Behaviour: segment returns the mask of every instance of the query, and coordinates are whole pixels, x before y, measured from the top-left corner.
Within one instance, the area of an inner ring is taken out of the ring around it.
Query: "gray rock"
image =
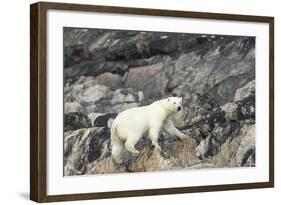
[[[174,63],[173,70],[168,86],[168,89],[177,94],[182,94],[186,100],[193,102],[195,97],[189,94],[192,93],[206,93],[217,100],[217,102],[221,105],[233,100],[235,95],[236,90],[255,78],[254,71],[255,65],[253,48],[251,46],[242,52],[242,47],[248,40],[251,41],[251,39],[233,39],[229,42],[219,41],[215,43],[220,43],[220,46],[216,47],[212,39],[205,40],[210,43],[209,48],[202,48],[203,54],[193,51],[185,54],[181,54]],[[227,50],[227,56],[223,53]],[[224,50],[218,49],[224,47]]]
[[[64,89],[65,107],[67,112],[72,111],[80,110],[87,114],[91,118],[93,123],[96,116],[91,113],[101,113],[105,114],[110,113],[118,113],[129,108],[136,107],[143,103],[144,99],[143,92],[141,91],[135,91],[130,88],[119,88],[114,91],[107,87],[103,85],[96,84],[96,79],[89,77],[81,77],[80,79],[71,84],[67,84]],[[73,101],[76,103],[70,103],[67,101]]]
[[[115,119],[117,115],[117,113],[108,113],[110,114],[101,115],[96,118],[94,122],[94,127],[107,127],[108,125],[108,121],[111,119]]]
[[[222,109],[225,113],[225,118],[229,121],[237,121],[242,120],[249,119],[253,121],[255,120],[255,95],[250,95],[242,99],[240,100],[242,101],[232,102],[228,103],[223,106],[222,105]]]
[[[91,128],[87,129],[83,129],[65,133],[64,142],[64,175],[74,175],[85,174],[88,170],[88,165],[92,162],[102,159],[108,155],[109,151],[108,147],[109,143],[110,133],[108,129],[102,128]]]
[[[243,127],[241,135],[244,136],[238,149],[236,155],[236,162],[238,166],[244,166],[251,157],[254,157],[251,160],[253,164],[250,166],[255,165],[255,126],[253,125],[251,126]]]
[[[77,112],[72,112],[74,113],[70,113],[64,114],[64,132],[69,131],[71,131],[83,128],[87,128],[92,127],[91,120],[85,115],[81,113]]]
[[[168,79],[163,71],[163,66],[160,62],[160,64],[151,65],[147,66],[130,69],[124,86],[128,88],[132,88],[135,90],[142,91],[147,104],[164,95],[165,91],[168,81]]]
[[[78,64],[84,61],[89,59],[90,57],[90,52],[86,46],[82,44],[77,44],[67,47],[64,48],[64,66],[68,67],[73,65]]]
[[[155,55],[156,54],[160,54],[165,53],[163,54],[168,54],[176,50],[177,46],[177,42],[175,38],[170,37],[166,36],[162,36],[162,37],[154,39],[152,39],[149,43],[150,53]]]
[[[129,89],[119,89],[114,92],[113,95],[111,102],[113,105],[123,103],[130,103],[137,102],[139,101],[138,97],[138,93],[137,95],[133,90],[134,89],[127,88]]]
[[[113,93],[112,92],[108,87],[101,85],[95,85],[91,86],[89,83],[85,82],[78,82],[76,83],[71,85],[65,86],[64,97],[65,97],[65,101],[73,101],[80,102],[78,103],[85,105],[83,104],[93,103],[109,96]]]
[[[104,59],[97,57],[97,59],[87,60],[89,61],[84,61],[79,64],[76,64],[71,66],[64,69],[64,76],[65,82],[77,80],[80,76],[93,76],[95,77],[101,74],[108,72],[122,76],[128,71],[128,66],[126,63],[117,61],[118,62],[110,61],[105,61]]]
[[[255,94],[255,80],[248,82],[246,85],[241,88],[237,89],[235,94],[234,101],[242,101],[244,99],[249,97],[250,96]]]
[[[104,73],[100,75],[99,75],[95,78],[96,84],[98,84],[106,86],[113,90],[114,90],[119,87],[122,87],[122,77],[120,75],[116,74],[114,74],[107,72],[108,73]]]
[[[202,140],[198,146],[196,147],[195,151],[195,155],[200,158],[202,159],[206,159],[204,158],[207,157],[207,153],[208,153],[211,147],[211,135],[209,135],[206,139]]]
[[[97,113],[93,112],[89,114],[88,115],[88,116],[91,121],[92,125],[94,125],[94,123],[97,117],[98,117],[100,116],[105,114],[101,113]]]
[[[239,119],[239,113],[237,112],[238,108],[238,105],[234,103],[230,102],[232,103],[228,103],[223,106],[222,105],[222,110],[225,111],[225,116],[228,121],[238,121]]]
[[[148,57],[148,53],[144,52],[146,50],[141,49],[140,46],[140,42],[138,45],[137,42],[133,40],[129,41],[125,41],[125,39],[121,39],[123,40],[119,40],[111,47],[106,55],[106,59],[109,60],[113,61],[124,60],[133,60]]]
[[[75,102],[64,102],[64,112],[65,114],[73,112],[83,112],[83,108],[80,104],[80,103],[73,101]]]
[[[73,84],[78,84],[76,83],[82,84],[86,87],[90,87],[96,85],[100,85],[105,86],[111,89],[112,90],[114,90],[122,86],[122,78],[120,75],[111,73],[109,72],[105,72],[95,77],[91,76],[82,76]]]

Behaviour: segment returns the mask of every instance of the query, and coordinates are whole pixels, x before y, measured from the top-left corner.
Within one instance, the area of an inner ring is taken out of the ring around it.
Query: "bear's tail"
[[[116,121],[114,121],[111,127],[111,140],[112,156],[113,162],[117,163],[118,164],[122,162],[121,155],[122,150],[123,146],[123,142],[120,139],[118,135],[118,133]]]

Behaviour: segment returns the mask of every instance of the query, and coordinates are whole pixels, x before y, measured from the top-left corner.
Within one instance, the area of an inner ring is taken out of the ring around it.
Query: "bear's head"
[[[182,97],[170,97],[165,99],[164,100],[164,104],[165,108],[169,113],[173,114],[177,112],[182,111],[183,108],[182,103]]]

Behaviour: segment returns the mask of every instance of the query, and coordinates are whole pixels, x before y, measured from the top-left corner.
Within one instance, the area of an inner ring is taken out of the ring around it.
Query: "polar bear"
[[[161,148],[158,143],[159,132],[163,128],[168,134],[176,136],[181,139],[189,137],[187,135],[179,131],[174,125],[170,117],[174,114],[182,110],[182,98],[176,97],[168,97],[170,98],[163,99],[146,106],[132,108],[124,111],[119,114],[118,115],[113,122],[111,128],[111,135],[112,157],[115,163],[122,163],[121,154],[124,149],[135,155],[139,155],[139,151],[135,149],[135,145],[143,135],[147,135],[155,149],[161,152]]]

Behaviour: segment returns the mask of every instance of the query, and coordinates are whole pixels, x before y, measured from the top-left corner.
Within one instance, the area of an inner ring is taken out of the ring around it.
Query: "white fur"
[[[164,128],[165,131],[171,135],[175,135],[181,139],[188,137],[179,131],[174,125],[170,118],[170,116],[178,112],[179,106],[182,111],[182,98],[175,97],[171,97],[161,100],[157,101],[147,106],[132,108],[122,112],[117,116],[112,125],[111,130],[111,134],[112,156],[114,161],[118,163],[122,163],[121,154],[124,148],[133,154],[139,154],[139,151],[135,149],[135,145],[139,140],[142,136],[146,134],[151,141],[153,146],[158,150],[161,151],[161,148],[158,144],[158,139],[161,128]]]

